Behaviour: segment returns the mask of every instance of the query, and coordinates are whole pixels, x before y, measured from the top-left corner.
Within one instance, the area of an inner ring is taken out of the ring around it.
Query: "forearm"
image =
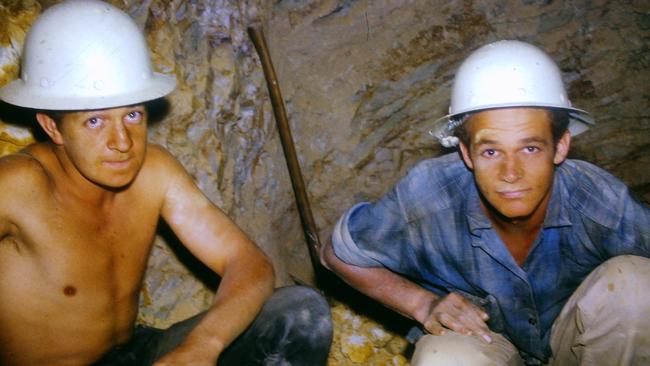
[[[201,321],[187,337],[182,346],[191,347],[201,352],[206,351],[214,352],[216,358],[237,336],[243,332],[254,319],[268,297],[273,293],[274,277],[272,266],[262,254],[238,260],[228,265],[223,272],[222,279],[215,297],[213,304]]]
[[[197,325],[177,348],[163,357],[155,365],[214,365],[220,353],[252,322],[266,300],[273,292],[274,278],[272,266],[264,254],[228,216],[208,200],[178,162],[162,149],[153,147],[151,153],[150,164],[158,164],[164,166],[158,180],[166,183],[161,211],[161,215],[173,230],[176,235],[192,254],[213,271],[221,276],[221,282],[212,305]]]
[[[380,267],[367,268],[350,265],[340,260],[334,252],[331,243],[326,243],[321,251],[321,258],[323,265],[334,272],[353,287],[401,314],[422,323],[427,319],[431,306],[438,297],[430,291],[387,269]]]

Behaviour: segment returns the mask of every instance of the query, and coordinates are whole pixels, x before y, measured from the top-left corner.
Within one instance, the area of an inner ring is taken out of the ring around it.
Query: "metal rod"
[[[308,197],[303,179],[287,117],[282,96],[262,29],[249,27],[248,32],[259,56],[264,73],[279,134],[289,172],[299,214],[303,230],[308,247],[311,261],[314,271],[317,271],[320,266],[319,256],[320,242],[316,226],[313,217]]]

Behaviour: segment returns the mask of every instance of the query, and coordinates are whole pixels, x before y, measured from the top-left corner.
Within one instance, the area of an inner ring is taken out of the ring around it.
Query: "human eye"
[[[143,118],[143,112],[139,111],[129,111],[131,112],[127,113],[125,118],[127,122],[132,123],[139,123]]]
[[[102,123],[102,122],[101,118],[97,117],[91,117],[87,119],[86,118],[85,125],[88,127],[92,129],[95,129],[101,127]]]
[[[481,154],[483,157],[492,158],[497,156],[498,154],[497,150],[487,148],[489,149],[484,149],[481,153]]]
[[[540,148],[536,146],[526,146],[524,149],[525,152],[530,153],[534,153],[540,151]]]

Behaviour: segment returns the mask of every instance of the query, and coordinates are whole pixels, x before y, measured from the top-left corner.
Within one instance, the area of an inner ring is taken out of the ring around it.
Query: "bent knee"
[[[629,255],[622,255],[610,259],[602,263],[597,269],[596,275],[600,281],[605,280],[607,283],[607,291],[615,293],[622,291],[627,293],[632,296],[639,292],[645,293],[650,287],[650,259],[642,257]]]
[[[620,255],[611,258],[602,263],[598,268],[605,268],[610,271],[614,270],[620,274],[625,274],[626,271],[640,271],[645,268],[648,273],[648,267],[650,264],[650,258],[632,255]]]
[[[329,317],[330,313],[330,307],[323,295],[314,289],[306,286],[295,285],[297,286],[289,286],[278,289],[274,295],[282,298],[282,301],[287,308],[286,310],[298,312],[302,315],[301,319],[308,320],[308,315],[323,316],[325,315]]]
[[[283,313],[293,327],[309,331],[314,337],[323,338],[331,338],[333,328],[331,314],[329,305],[324,297],[319,292],[312,288],[304,286],[289,286],[278,289],[274,295],[280,298],[281,305],[283,308]]]
[[[599,287],[606,292],[612,306],[622,313],[620,315],[634,319],[640,316],[647,316],[647,312],[650,311],[650,259],[642,257],[629,255],[622,255],[610,259],[600,265],[596,274]]]
[[[441,365],[453,366],[470,365],[474,366],[503,365],[521,365],[523,364],[515,347],[513,346],[498,334],[494,333],[492,338],[497,341],[489,344],[474,336],[469,336],[450,331],[441,336],[435,335],[426,335],[420,339],[416,345],[415,351],[411,361],[411,365],[416,366],[424,366]]]

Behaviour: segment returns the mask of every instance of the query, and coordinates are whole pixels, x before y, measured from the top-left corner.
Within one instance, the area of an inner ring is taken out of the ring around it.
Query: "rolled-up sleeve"
[[[337,257],[345,263],[362,267],[384,267],[392,271],[406,276],[413,281],[421,280],[424,273],[430,273],[429,264],[434,262],[431,255],[442,244],[459,240],[454,232],[446,236],[441,224],[452,228],[462,224],[458,223],[445,224],[450,220],[465,220],[462,214],[450,217],[449,212],[460,212],[460,207],[466,187],[473,185],[473,178],[457,154],[450,154],[439,158],[425,160],[417,164],[384,195],[378,200],[371,202],[364,202],[351,207],[340,219],[335,226],[332,237],[332,246]],[[458,210],[449,208],[458,206]]]
[[[348,228],[350,216],[358,209],[369,204],[370,203],[364,202],[356,205],[349,209],[338,221],[333,231],[332,238],[332,243],[335,255],[341,260],[348,264],[364,267],[377,267],[382,265],[369,257],[362,249],[358,247],[356,243],[352,238]]]
[[[333,231],[332,240],[333,249],[337,257],[348,264],[363,267],[385,267],[397,272],[404,272],[409,263],[413,263],[413,257],[411,245],[412,241],[408,218],[400,196],[400,186],[399,184],[378,201],[370,203],[366,202],[358,204],[349,209],[338,221]]]

